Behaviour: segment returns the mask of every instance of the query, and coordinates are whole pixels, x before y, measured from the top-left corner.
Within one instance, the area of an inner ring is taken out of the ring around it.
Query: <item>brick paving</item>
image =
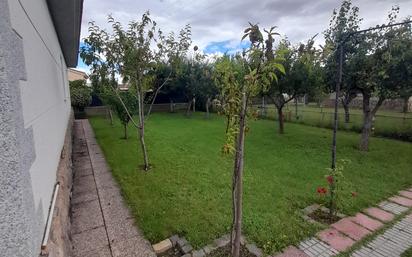
[[[383,227],[384,223],[392,221],[395,217],[405,213],[412,207],[412,187],[411,189],[400,191],[398,195],[391,197],[386,201],[381,202],[377,207],[373,207],[366,209],[352,217],[343,218],[326,229],[322,230],[316,236],[303,241],[297,247],[291,246],[287,248],[281,253],[274,257],[329,257],[347,251],[357,242],[372,234]],[[352,257],[400,257],[403,252],[412,247],[412,214],[409,214],[374,239],[352,253]]]
[[[403,252],[412,247],[412,215],[408,215],[400,221],[370,242],[353,253],[351,256],[356,257],[399,257]]]
[[[135,225],[132,217],[128,209],[124,203],[119,189],[110,172],[101,150],[96,141],[91,127],[88,120],[75,120],[74,125],[73,156],[73,168],[74,172],[73,189],[71,203],[71,209],[72,223],[71,232],[74,257],[154,257],[156,256],[149,242],[145,240],[141,233]]]

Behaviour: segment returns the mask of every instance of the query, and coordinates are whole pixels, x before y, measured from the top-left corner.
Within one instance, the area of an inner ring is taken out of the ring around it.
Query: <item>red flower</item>
[[[323,195],[327,193],[327,189],[324,187],[318,187],[317,189],[317,193],[320,193],[318,194]]]
[[[328,183],[331,184],[334,182],[334,179],[332,175],[328,175],[330,176],[326,176],[328,177],[326,178]]]
[[[357,192],[351,192],[352,197],[356,197],[357,196]]]

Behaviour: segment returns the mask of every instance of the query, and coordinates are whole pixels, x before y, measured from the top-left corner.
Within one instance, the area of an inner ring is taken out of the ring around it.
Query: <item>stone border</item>
[[[329,208],[322,206],[318,204],[314,204],[307,207],[302,210],[303,214],[302,217],[305,221],[311,222],[309,223],[316,224],[322,226],[328,226],[310,217],[309,215],[313,214],[316,211],[320,209],[323,212],[327,213],[329,212]],[[343,214],[338,212],[336,216],[341,219],[346,217],[347,216]]]
[[[174,247],[178,247],[179,250],[183,253],[182,257],[204,257],[208,254],[220,248],[227,246],[230,242],[230,234],[226,234],[216,239],[211,243],[199,249],[194,250],[191,244],[187,241],[185,237],[179,237],[178,235],[174,235],[160,242],[153,245],[152,246],[155,251],[157,255],[163,254]],[[259,248],[254,243],[249,241],[243,236],[241,238],[241,245],[245,247],[249,252],[257,257],[263,257],[263,251]]]

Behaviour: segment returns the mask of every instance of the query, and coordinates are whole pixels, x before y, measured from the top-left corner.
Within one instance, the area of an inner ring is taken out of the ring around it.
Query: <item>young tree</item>
[[[300,96],[303,96],[321,85],[321,77],[315,77],[320,75],[321,68],[319,60],[319,53],[314,47],[314,36],[305,44],[301,44],[297,47],[292,47],[286,39],[281,42],[276,50],[278,54],[284,56],[282,63],[285,69],[285,74],[278,74],[279,78],[279,81],[272,81],[269,89],[268,94],[272,99],[275,104],[278,113],[279,131],[280,135],[284,133],[284,120],[283,109],[287,103]],[[273,59],[274,54],[272,49],[271,54]]]
[[[338,12],[334,10],[329,24],[329,28],[324,32],[325,42],[324,50],[328,53],[325,64],[326,81],[332,92],[335,88],[338,66],[338,54],[337,47],[346,36],[349,33],[357,31],[362,20],[359,16],[359,8],[352,4],[351,0],[344,0]],[[341,102],[344,108],[345,114],[345,123],[350,123],[350,117],[349,106],[351,102],[357,95],[358,91],[357,92],[356,80],[351,76],[352,72],[345,72],[343,77],[340,92],[341,90],[341,95],[334,97],[341,97]],[[354,70],[354,71],[358,68],[351,59],[358,49],[357,46],[357,41],[354,37],[344,42],[343,47],[345,50],[345,56],[347,61],[344,63],[343,70],[347,71]]]
[[[262,90],[262,86],[266,91],[273,80],[277,80],[276,71],[284,71],[283,66],[279,63],[277,58],[271,58],[271,55],[265,55],[265,51],[272,51],[270,44],[272,41],[264,41],[262,33],[257,25],[250,24],[251,26],[245,30],[245,34],[242,39],[248,37],[251,42],[250,48],[242,56],[238,54],[233,59],[226,55],[216,62],[214,71],[214,75],[221,94],[221,110],[226,115],[228,124],[226,134],[226,142],[223,148],[224,153],[230,153],[234,154],[234,165],[232,189],[233,211],[233,220],[231,238],[231,251],[233,257],[239,257],[240,251],[240,243],[242,223],[242,206],[243,188],[242,181],[244,165],[244,141],[247,125],[247,118],[250,114],[249,110],[250,98],[259,94]]]
[[[149,162],[145,140],[145,123],[144,102],[147,92],[154,91],[154,71],[159,63],[171,56],[173,56],[181,49],[187,49],[190,45],[190,27],[186,26],[179,34],[179,41],[176,41],[172,32],[166,39],[161,30],[157,29],[157,23],[150,18],[148,11],[142,17],[140,21],[131,21],[128,25],[127,29],[125,29],[109,15],[108,21],[112,26],[112,33],[109,33],[102,29],[94,23],[91,23],[89,29],[89,35],[85,40],[86,46],[81,49],[81,56],[87,65],[91,65],[92,69],[98,72],[98,74],[105,70],[105,74],[110,74],[112,80],[118,75],[134,90],[137,103],[138,122],[135,122],[130,111],[124,103],[120,96],[116,94],[126,111],[130,119],[138,130],[138,135],[143,155],[145,172],[150,169]]]

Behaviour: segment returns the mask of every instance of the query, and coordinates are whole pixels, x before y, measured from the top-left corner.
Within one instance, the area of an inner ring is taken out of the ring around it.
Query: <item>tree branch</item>
[[[137,124],[132,117],[127,107],[123,101],[117,90],[118,89],[112,89],[115,91],[116,95],[121,103],[127,114],[129,118],[132,122],[133,124],[136,128],[140,128],[139,124],[138,126]]]
[[[151,112],[152,108],[153,105],[156,99],[157,95],[163,86],[166,85],[166,84],[169,80],[172,73],[172,71],[170,71],[166,79],[156,90],[151,103],[145,118],[147,119],[145,120],[147,120]]]

